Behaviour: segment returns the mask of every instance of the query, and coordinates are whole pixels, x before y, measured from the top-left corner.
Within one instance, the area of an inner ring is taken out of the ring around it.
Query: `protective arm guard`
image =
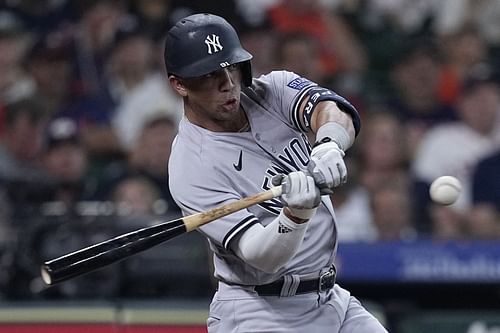
[[[234,243],[233,250],[239,257],[250,265],[258,269],[268,273],[275,273],[289,261],[297,252],[302,242],[308,223],[297,224],[287,217],[282,210],[280,214],[275,220],[265,227],[258,223],[254,225],[242,234],[238,241]]]

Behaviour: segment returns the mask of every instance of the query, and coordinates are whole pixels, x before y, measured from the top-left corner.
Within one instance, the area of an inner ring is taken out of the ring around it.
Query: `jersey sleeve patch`
[[[314,83],[307,79],[302,77],[298,77],[289,82],[287,85],[289,87],[296,90],[301,90],[305,87]]]
[[[253,215],[250,215],[234,226],[225,236],[223,240],[222,244],[225,249],[229,249],[230,244],[233,239],[239,234],[243,232],[249,228],[249,227],[258,222],[258,218]]]

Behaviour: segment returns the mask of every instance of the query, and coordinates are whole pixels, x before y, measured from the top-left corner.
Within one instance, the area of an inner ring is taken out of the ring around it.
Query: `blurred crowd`
[[[343,95],[357,107],[362,117],[362,132],[347,154],[349,182],[334,193],[340,241],[409,241],[425,237],[439,240],[500,239],[500,19],[500,2],[496,0],[234,0],[205,1],[181,0],[2,0],[0,4],[0,255],[0,285],[11,291],[0,293],[17,298],[44,289],[36,279],[39,262],[157,220],[177,217],[180,213],[167,188],[169,150],[182,114],[182,103],[168,87],[163,62],[163,42],[166,31],[180,18],[199,11],[222,15],[238,29],[244,47],[253,54],[253,76],[281,69],[291,70]],[[431,181],[442,175],[456,176],[464,188],[458,201],[449,207],[432,204],[428,192]],[[116,281],[102,287],[101,294],[116,292]],[[195,251],[197,263],[205,258]],[[75,290],[53,292],[69,295]]]

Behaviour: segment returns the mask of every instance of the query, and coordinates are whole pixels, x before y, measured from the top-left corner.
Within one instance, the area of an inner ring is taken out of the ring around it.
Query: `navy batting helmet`
[[[164,57],[167,73],[170,75],[175,75],[182,78],[191,78],[201,76],[236,63],[242,63],[243,83],[247,86],[251,85],[252,80],[251,65],[250,60],[253,56],[242,47],[238,36],[234,28],[224,18],[211,14],[195,14],[180,20],[170,29],[166,37]]]

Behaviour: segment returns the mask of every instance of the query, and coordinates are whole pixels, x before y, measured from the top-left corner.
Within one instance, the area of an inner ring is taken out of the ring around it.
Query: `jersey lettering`
[[[266,174],[271,176],[272,177],[278,174],[286,174],[290,172],[281,166],[274,163],[272,163],[270,167],[266,170]]]
[[[281,165],[285,168],[290,172],[294,171],[298,171],[306,167],[309,160],[308,154],[304,151],[302,147],[298,138],[293,138],[290,142],[287,147],[283,149],[285,155],[281,154],[277,158],[288,165]]]
[[[260,207],[269,212],[275,215],[279,215],[283,207],[283,204],[278,200],[280,199],[273,199],[259,204]]]
[[[305,149],[300,145],[299,139],[295,139],[290,143],[290,147],[298,161],[304,166],[308,166],[307,165],[309,161],[309,153],[303,150]]]
[[[311,119],[311,113],[313,109],[314,105],[310,100],[309,100],[304,108],[304,117],[303,115],[304,125],[307,127],[305,128],[310,128],[310,127],[309,119]]]
[[[290,172],[299,171],[305,169],[309,161],[310,146],[306,137],[302,135],[303,142],[306,147],[305,149],[301,144],[301,140],[297,138],[292,139],[284,149],[282,154],[279,154],[277,158],[279,161],[272,162],[265,172],[262,188],[265,190],[269,190],[271,186],[271,178],[279,174],[289,174]],[[281,202],[278,198],[275,198],[258,205],[262,208],[274,214],[278,215],[283,206]],[[283,163],[279,163],[280,160]]]
[[[257,205],[259,206],[265,210],[275,215],[279,214],[283,206],[281,202],[278,198],[274,198],[272,199],[264,202]],[[271,187],[271,183],[270,178],[266,176],[264,179],[264,182],[262,188],[268,191]],[[275,171],[269,169],[265,172],[270,174],[271,178],[276,175]]]
[[[287,172],[288,173],[299,170],[298,167],[297,163],[295,162],[290,153],[288,148],[286,148],[285,147],[284,152],[286,156],[282,155],[283,154],[278,155],[278,159],[279,159],[285,163],[287,164],[282,164],[282,166]]]

